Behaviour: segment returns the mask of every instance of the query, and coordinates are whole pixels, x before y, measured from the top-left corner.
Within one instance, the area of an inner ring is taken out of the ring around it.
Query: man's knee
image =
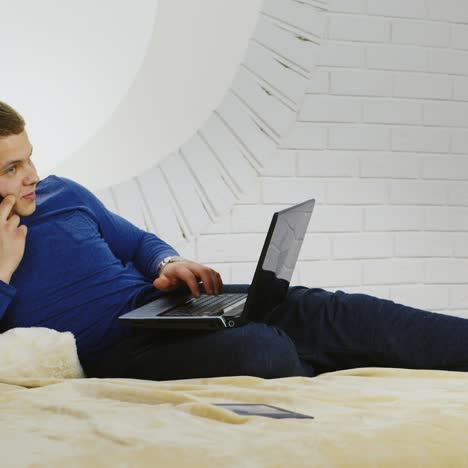
[[[237,367],[236,372],[237,375],[250,375],[265,378],[275,378],[306,375],[299,358],[295,345],[287,334],[279,328],[262,323],[258,323],[252,322],[242,327],[242,335],[237,347],[236,356]]]
[[[259,323],[252,322],[240,327],[224,329],[216,332],[194,333],[188,336],[159,336],[157,340],[149,335],[139,343],[135,343],[133,351],[111,354],[110,358],[101,360],[102,372],[94,372],[87,376],[139,378],[154,380],[168,380],[209,377],[246,375],[264,378],[274,378],[306,375],[293,342],[285,332],[277,327]],[[90,372],[91,366],[87,366],[87,371]]]

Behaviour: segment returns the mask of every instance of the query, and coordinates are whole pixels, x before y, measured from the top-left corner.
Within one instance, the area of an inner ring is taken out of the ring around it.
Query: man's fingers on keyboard
[[[209,295],[214,293],[214,285],[213,276],[209,270],[205,270],[207,271],[202,271],[200,275],[206,292]]]
[[[213,294],[217,295],[221,293],[222,289],[222,282],[219,273],[214,270],[211,269],[210,272],[211,288],[212,294]]]
[[[217,294],[217,295],[222,293],[223,286],[220,274],[217,271],[213,270],[214,276],[214,282],[215,294]]]
[[[215,271],[216,275],[216,290],[217,290],[216,294],[220,294],[222,292],[223,288],[223,284],[221,276],[218,272]]]
[[[200,295],[200,291],[199,291],[197,279],[193,272],[188,268],[187,269],[186,267],[181,269],[179,274],[179,278],[185,282],[185,283],[189,288],[191,292],[195,297],[199,297]]]

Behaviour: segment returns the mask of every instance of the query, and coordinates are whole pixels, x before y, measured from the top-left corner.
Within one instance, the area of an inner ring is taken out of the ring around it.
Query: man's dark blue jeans
[[[165,380],[242,375],[272,378],[295,376],[315,376],[325,372],[360,367],[387,367],[468,371],[468,320],[456,317],[424,311],[361,293],[330,292],[323,289],[296,286],[289,288],[287,300],[275,308],[260,322],[252,322],[237,328],[209,331],[136,330],[133,336],[126,338],[103,353],[99,360],[92,363],[82,363],[87,377],[118,377],[154,380]],[[249,285],[224,285],[224,292],[246,292]]]

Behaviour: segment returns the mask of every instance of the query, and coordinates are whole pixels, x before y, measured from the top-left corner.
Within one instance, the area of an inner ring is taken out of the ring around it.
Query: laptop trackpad
[[[174,292],[159,298],[153,303],[153,306],[156,306],[158,314],[162,313],[176,306],[182,305],[188,301],[193,297],[191,293],[174,293]]]

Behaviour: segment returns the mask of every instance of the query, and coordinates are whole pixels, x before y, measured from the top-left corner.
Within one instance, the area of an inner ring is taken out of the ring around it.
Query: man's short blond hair
[[[26,124],[22,116],[15,110],[10,106],[4,102],[0,101],[0,137],[6,137],[12,135],[17,135],[23,132]]]

